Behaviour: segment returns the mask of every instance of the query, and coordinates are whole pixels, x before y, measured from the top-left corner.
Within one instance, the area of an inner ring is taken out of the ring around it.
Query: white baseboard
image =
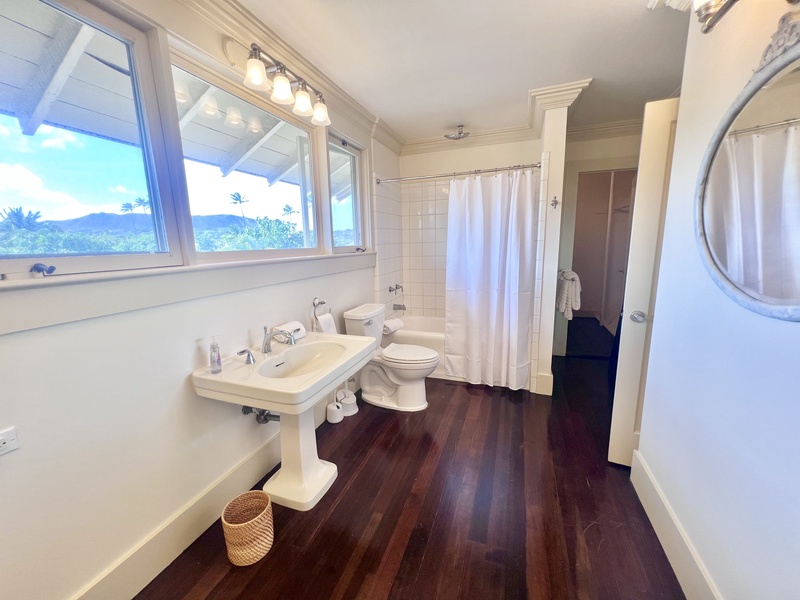
[[[535,379],[535,386],[534,393],[548,396],[552,396],[553,393],[554,379],[552,372],[548,371],[549,372],[538,372]]]
[[[224,507],[233,497],[249,489],[270,470],[280,462],[280,447],[277,427],[275,431],[263,445],[236,465],[187,504],[74,596],[72,600],[129,600],[140,591],[219,518]]]
[[[635,449],[631,473],[631,481],[662,545],[687,599],[692,600],[724,600],[678,518],[639,451]]]

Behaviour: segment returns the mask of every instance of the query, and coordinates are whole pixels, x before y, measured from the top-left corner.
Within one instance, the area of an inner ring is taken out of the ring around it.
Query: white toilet
[[[373,357],[363,369],[361,375],[362,397],[364,401],[377,406],[407,412],[424,410],[427,406],[425,383],[424,379],[433,372],[439,363],[439,354],[434,350],[420,346],[404,344],[390,344],[385,348],[381,347],[386,307],[382,304],[364,304],[344,313],[347,334],[374,337],[379,345]]]

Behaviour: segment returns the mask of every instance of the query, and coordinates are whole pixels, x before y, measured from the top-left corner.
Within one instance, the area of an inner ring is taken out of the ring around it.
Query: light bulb
[[[326,105],[324,99],[319,95],[317,101],[314,106],[313,115],[311,120],[312,124],[319,126],[327,126],[331,124]]]
[[[236,107],[230,105],[226,110],[225,126],[226,125],[233,128],[243,128],[244,124],[240,110]]]
[[[248,121],[248,126],[247,128],[249,132],[257,134],[262,132],[262,128],[260,119],[256,116],[252,116]]]
[[[291,89],[291,84],[283,71],[278,71],[275,75],[273,82],[273,91],[270,99],[277,104],[288,105],[294,103],[294,96]]]
[[[265,66],[263,62],[257,58],[250,58],[247,62],[247,70],[244,82],[245,86],[251,89],[265,91],[269,91],[271,88],[271,83],[267,77]]]
[[[293,109],[293,113],[302,116],[312,116],[314,113],[309,93],[303,87],[296,92],[295,97],[295,104]]]
[[[209,96],[205,101],[202,107],[201,112],[202,115],[207,118],[217,119],[221,116],[218,109],[217,101],[213,96]]]

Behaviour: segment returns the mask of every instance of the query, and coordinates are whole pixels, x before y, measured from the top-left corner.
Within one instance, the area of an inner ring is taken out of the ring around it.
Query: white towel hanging
[[[580,309],[581,304],[580,299],[581,286],[579,276],[573,271],[567,270],[563,270],[559,272],[558,286],[556,300],[556,307],[558,311],[563,313],[565,318],[570,321],[573,317],[573,311]]]

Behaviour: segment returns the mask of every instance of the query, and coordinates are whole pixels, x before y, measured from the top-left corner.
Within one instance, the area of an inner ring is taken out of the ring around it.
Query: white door
[[[627,268],[618,364],[612,416],[608,459],[612,462],[631,466],[633,452],[638,446],[643,394],[646,376],[662,235],[664,212],[669,185],[675,126],[678,110],[678,98],[647,103],[645,110],[635,200],[633,208],[630,249]]]

